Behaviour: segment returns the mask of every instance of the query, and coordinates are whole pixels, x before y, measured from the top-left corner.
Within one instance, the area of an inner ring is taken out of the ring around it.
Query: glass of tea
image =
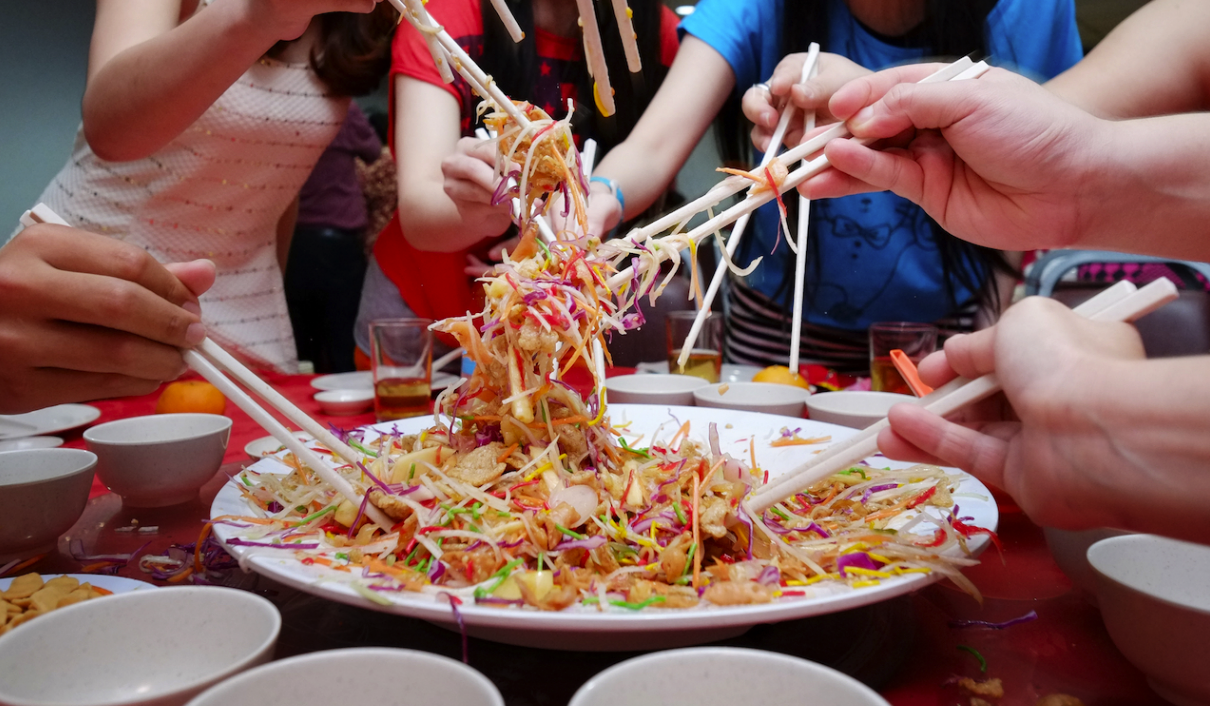
[[[670,373],[691,375],[702,378],[712,383],[719,382],[722,357],[722,315],[709,313],[682,369],[679,362],[683,346],[697,315],[696,311],[688,310],[671,312],[667,315],[665,323],[667,355]]]
[[[938,331],[935,325],[925,323],[903,322],[880,322],[871,325],[869,329],[870,362],[871,370],[871,389],[875,390],[909,395],[913,394],[908,385],[896,369],[891,357],[891,351],[898,349],[903,351],[917,365],[923,358],[936,350]]]
[[[378,422],[424,415],[431,413],[430,397],[433,337],[429,327],[433,322],[429,319],[408,318],[372,321],[370,327],[372,369],[375,389],[375,411]]]

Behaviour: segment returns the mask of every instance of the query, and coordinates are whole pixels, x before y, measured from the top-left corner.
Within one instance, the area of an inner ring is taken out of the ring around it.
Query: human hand
[[[1145,357],[1139,336],[1129,324],[1091,322],[1050,299],[1031,297],[1009,308],[995,327],[948,340],[943,350],[923,360],[918,370],[925,383],[937,387],[959,375],[970,380],[995,371],[1005,393],[956,413],[946,420],[913,405],[897,405],[890,412],[891,427],[879,433],[879,449],[889,457],[957,466],[1008,492],[1031,518],[1043,525],[1074,528],[1117,525],[1110,487],[1129,487],[1138,481],[1128,478],[1136,462],[1098,419],[1105,413],[1105,382],[1129,379],[1123,368]]]
[[[1076,241],[1091,215],[1081,211],[1079,198],[1089,182],[1086,176],[1096,168],[1097,145],[1107,143],[1108,124],[1058,99],[1032,81],[996,68],[976,80],[917,85],[913,82],[937,69],[936,65],[900,67],[849,83],[834,95],[830,104],[835,116],[846,120],[854,135],[904,145],[880,150],[860,145],[856,140],[832,140],[825,151],[834,168],[807,182],[801,190],[808,198],[825,198],[884,188],[919,204],[949,232],[974,243],[1007,250],[1062,247]]]
[[[491,201],[500,182],[494,167],[497,147],[495,140],[483,140],[475,138],[460,138],[454,152],[442,160],[443,185],[445,193],[455,204],[458,209],[463,225],[474,232],[480,232],[489,237],[503,233],[511,223],[511,207],[508,201],[494,206]]]
[[[272,29],[281,40],[293,40],[301,36],[314,16],[331,12],[342,12],[367,13],[373,11],[381,0],[243,0],[249,22],[255,26]]]
[[[214,283],[214,265],[206,260],[163,267],[143,250],[114,239],[54,225],[39,225],[29,227],[0,249],[0,387],[0,413],[27,411],[58,403],[149,393],[163,381],[176,378],[186,369],[179,348],[196,346],[205,336],[197,297]]]
[[[750,87],[743,96],[742,107],[745,116],[753,123],[752,140],[758,150],[766,152],[785,105],[791,103],[801,110],[815,111],[817,125],[824,125],[837,122],[829,106],[830,99],[837,90],[852,80],[871,74],[869,70],[844,57],[821,51],[818,61],[818,71],[815,77],[800,83],[803,65],[807,57],[806,53],[790,54],[781,60],[768,82],[768,91],[758,86]],[[783,143],[791,146],[799,144],[803,137],[803,120],[790,121]]]

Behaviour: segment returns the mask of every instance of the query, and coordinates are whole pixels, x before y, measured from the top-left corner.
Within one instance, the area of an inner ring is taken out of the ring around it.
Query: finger
[[[466,181],[476,185],[487,192],[487,201],[495,190],[498,178],[492,166],[472,156],[460,154],[454,154],[445,158],[442,162],[442,171],[446,181]]]
[[[917,366],[918,373],[922,381],[929,386],[936,388],[949,382],[958,376],[948,361],[946,352],[942,350],[929,354]],[[959,334],[950,339],[956,338],[966,334]]]
[[[744,93],[741,104],[742,109],[744,114],[754,125],[772,130],[776,125],[780,116],[778,109],[774,107],[770,100],[771,96],[769,92],[760,87],[752,86]]]
[[[111,328],[58,321],[43,322],[35,329],[26,329],[20,332],[20,340],[7,340],[5,347],[17,360],[26,361],[32,366],[64,369],[159,381],[177,378],[186,368],[179,348]]]
[[[915,405],[900,404],[893,407],[888,416],[892,428],[897,435],[924,454],[934,457],[944,464],[961,468],[987,483],[1003,488],[1004,468],[1008,451],[1008,443],[997,435],[987,434],[946,420]]]
[[[825,148],[825,153],[832,167],[867,185],[872,190],[888,190],[916,203],[920,202],[923,192],[924,174],[919,165],[901,150],[878,151],[862,145],[853,140],[832,140]]]
[[[928,454],[898,434],[894,429],[887,427],[879,431],[878,438],[879,452],[891,459],[902,461],[935,465],[940,465],[943,461]]]
[[[175,347],[194,346],[205,337],[205,328],[196,314],[169,302],[138,284],[115,277],[51,270],[37,274],[37,282],[14,295],[14,303],[45,318],[97,326]],[[165,274],[173,279],[183,290],[185,286],[165,270]]]
[[[847,120],[855,115],[860,110],[881,99],[894,87],[904,83],[914,83],[935,72],[943,66],[942,64],[917,64],[897,67],[881,71],[856,79],[835,87],[828,103],[829,112],[840,120]]]
[[[811,200],[837,197],[883,190],[835,169],[828,169],[799,185],[798,190],[801,195]]]
[[[944,356],[948,365],[956,374],[969,379],[973,379],[995,371],[996,366],[995,349],[996,328],[992,327],[971,333],[952,337],[944,344]]]
[[[513,252],[520,241],[520,236],[516,236],[495,245],[490,249],[488,255],[492,262],[503,262],[504,251]]]
[[[35,246],[40,256],[46,263],[59,270],[111,277],[131,282],[176,305],[195,300],[195,295],[180,281],[144,250],[113,238],[57,225],[38,225],[25,230],[17,238],[36,238]]]
[[[457,151],[491,166],[495,164],[498,148],[499,150],[498,140],[486,140],[470,137],[465,137],[460,139],[457,145]]]
[[[460,210],[464,210],[469,207],[496,209],[506,209],[509,207],[504,203],[492,205],[494,191],[486,189],[478,183],[464,179],[453,179],[447,178],[443,185],[446,195],[452,200],[457,203]]]
[[[202,259],[183,263],[174,263],[166,264],[165,268],[182,282],[195,297],[199,297],[213,286],[216,278],[216,264],[209,260]]]
[[[777,64],[771,77],[768,82],[772,95],[777,97],[786,96],[789,92],[792,86],[799,82],[808,53],[797,53],[788,55]]]

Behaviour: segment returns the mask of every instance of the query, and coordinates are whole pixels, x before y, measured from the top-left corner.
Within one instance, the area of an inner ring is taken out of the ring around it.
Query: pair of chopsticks
[[[341,440],[261,379],[211,339],[205,338],[196,350],[183,349],[182,354],[187,365],[212,384],[287,448],[303,463],[308,466],[335,488],[351,503],[360,506],[364,499],[347,481],[288,429],[224,374],[224,370],[333,452],[351,465],[358,466],[363,456]],[[70,225],[44,204],[39,204],[21,217],[21,223],[25,228],[39,222],[66,226]],[[370,519],[385,529],[395,524],[378,508],[368,501],[364,506]]]
[[[692,351],[706,319],[711,311],[713,302],[725,277],[729,261],[737,250],[751,217],[751,213],[745,213],[736,220],[725,245],[728,258],[721,259],[709,284],[699,303],[697,315],[682,345],[678,365],[683,367]],[[783,108],[768,147],[757,169],[766,169],[775,159],[784,142],[790,121],[797,109],[789,100]],[[819,44],[812,42],[801,72],[800,82],[808,79],[814,73],[820,49]],[[806,215],[810,210],[801,208],[799,222],[799,257],[805,259]],[[814,112],[804,115],[807,132],[814,127]],[[797,371],[797,344],[792,346],[792,370]],[[801,286],[796,286],[795,305],[801,307]],[[796,321],[801,312],[796,308]],[[793,340],[798,339],[796,327]],[[800,284],[803,275],[798,275]]]
[[[817,482],[864,460],[878,451],[877,438],[882,429],[889,427],[889,421],[885,418],[860,432],[833,445],[817,456],[758,489],[745,503],[753,518],[758,518],[768,508],[806,489]],[[1120,282],[1098,294],[1075,309],[1076,313],[1096,321],[1133,321],[1176,299],[1178,295],[1176,287],[1168,279],[1159,279],[1139,289],[1127,281]],[[924,397],[903,403],[919,405],[940,416],[945,416],[990,396],[1001,389],[997,376],[993,373],[973,380],[957,378]]]

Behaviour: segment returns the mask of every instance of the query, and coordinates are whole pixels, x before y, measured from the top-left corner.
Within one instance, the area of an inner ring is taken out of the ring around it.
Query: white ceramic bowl
[[[312,653],[269,664],[215,686],[191,701],[189,706],[237,706],[247,704],[259,706],[329,706],[353,701],[368,704],[394,704],[400,706],[503,706],[504,702],[496,687],[483,675],[458,661],[421,651],[384,648],[359,648]]]
[[[11,706],[179,706],[204,689],[236,673],[267,661],[271,656],[282,624],[279,612],[268,600],[247,591],[214,587],[175,587],[150,591],[135,591],[77,604],[41,616],[0,638],[0,704]]]
[[[694,391],[694,398],[697,406],[743,410],[795,417],[803,417],[803,406],[810,396],[810,391],[795,386],[771,383],[751,382],[734,382],[708,385]]]
[[[622,403],[690,406],[694,405],[694,391],[710,384],[705,380],[690,375],[668,374],[635,374],[606,378],[607,398],[609,402]]]
[[[1062,530],[1044,526],[1043,531],[1047,545],[1055,562],[1085,599],[1096,606],[1096,577],[1087,557],[1088,549],[1095,543],[1108,538],[1128,534],[1124,531],[1106,528],[1100,528],[1080,531]]]
[[[913,396],[877,391],[838,391],[815,394],[807,401],[808,417],[813,420],[859,429],[863,429],[886,417],[891,407],[898,403],[914,400]]]
[[[661,706],[665,704],[692,704],[696,706],[736,706],[746,704],[800,703],[833,706],[889,706],[878,694],[851,677],[822,665],[778,653],[729,647],[707,647],[664,651],[641,656],[618,664],[592,678],[575,695],[568,706]],[[787,695],[800,695],[787,701]]]
[[[323,413],[334,416],[359,414],[372,408],[374,399],[374,390],[337,389],[318,392],[314,395],[314,399],[318,402]]]
[[[206,414],[161,414],[113,421],[90,428],[83,435],[88,448],[98,456],[97,475],[110,490],[122,497],[125,504],[131,507],[160,507],[184,503],[197,497],[198,490],[213,477],[221,464],[230,435],[233,420],[225,416]]]
[[[1210,631],[1210,547],[1142,534],[1109,538],[1096,543],[1088,551],[1088,560],[1097,576],[1097,597],[1105,624],[1114,643],[1127,659],[1146,674],[1153,689],[1164,699],[1181,706],[1210,705],[1210,681],[1206,669],[1206,641]]]
[[[41,554],[53,549],[59,536],[72,527],[82,514],[87,503],[97,461],[93,453],[77,449],[51,448],[0,452],[0,565],[14,559]]]

